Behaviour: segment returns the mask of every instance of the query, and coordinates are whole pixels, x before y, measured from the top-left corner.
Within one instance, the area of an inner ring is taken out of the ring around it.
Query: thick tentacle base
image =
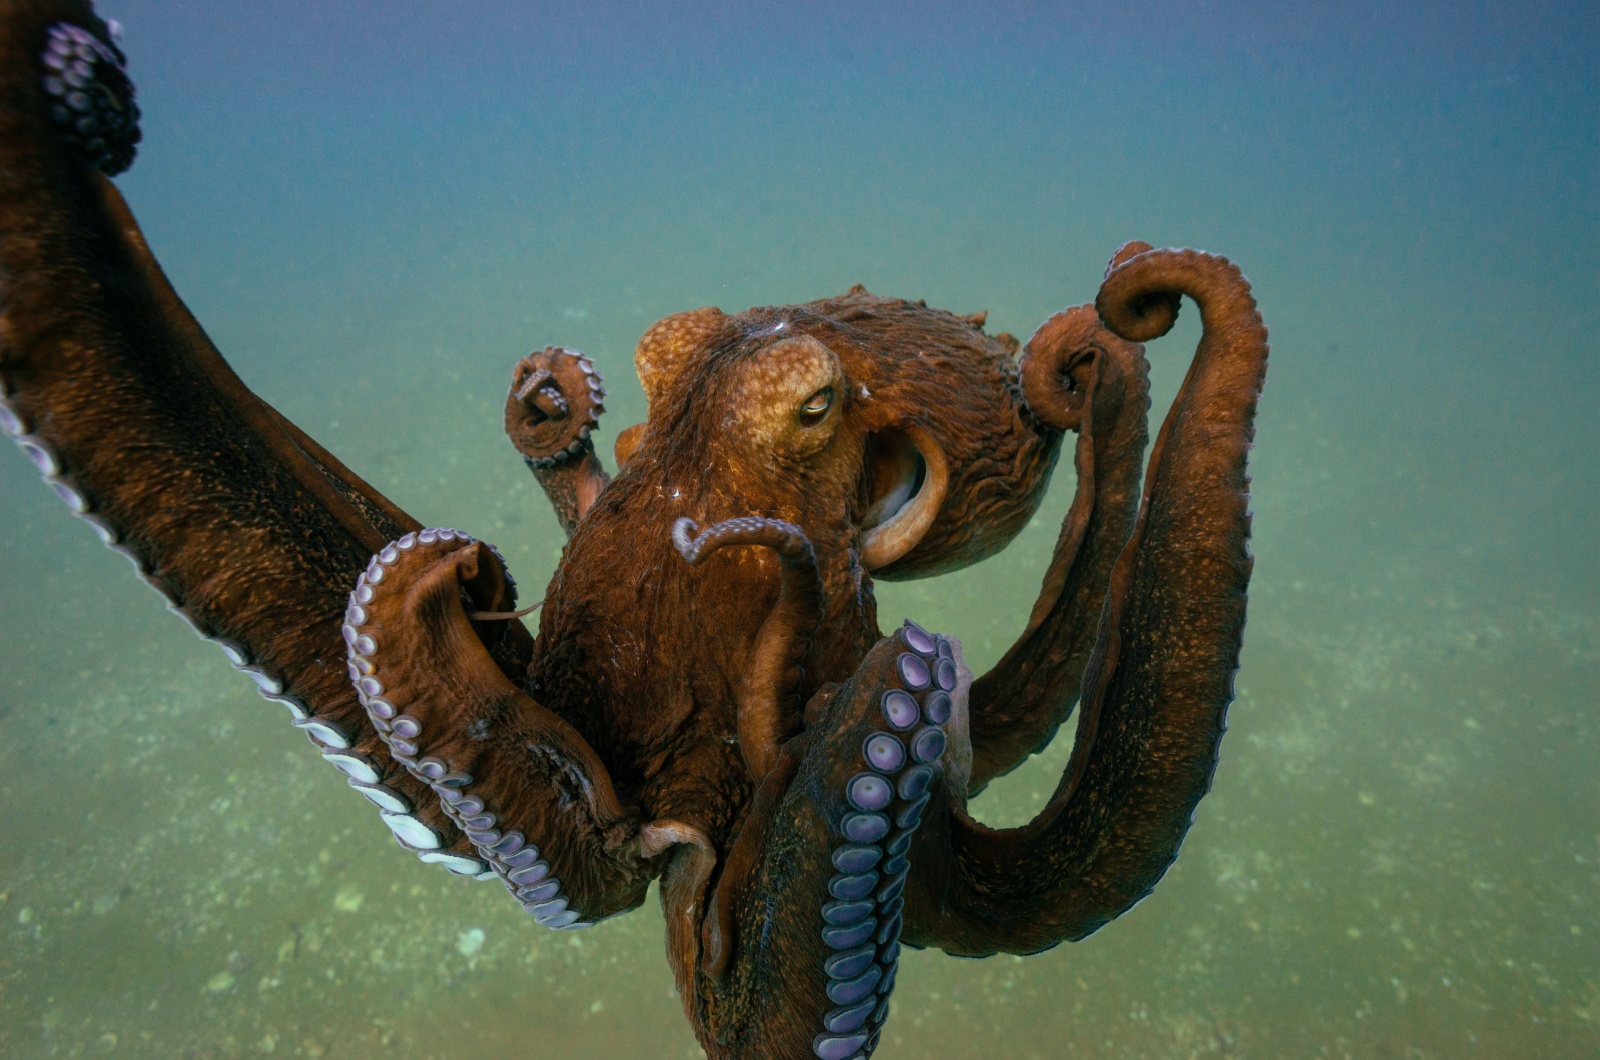
[[[462,605],[463,594],[486,611],[501,612],[512,601],[497,552],[457,530],[431,529],[405,535],[379,552],[355,585],[344,627],[353,682],[363,705],[394,759],[435,792],[444,810],[469,841],[475,857],[541,925],[570,931],[639,904],[651,874],[640,848],[637,823],[618,804],[603,766],[576,732],[513,687],[493,663],[485,644],[507,625],[504,620],[473,623]]]

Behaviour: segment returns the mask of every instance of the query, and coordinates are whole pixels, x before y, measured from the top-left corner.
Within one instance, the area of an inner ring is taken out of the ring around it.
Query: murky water
[[[412,513],[494,539],[525,584],[541,585],[559,552],[559,530],[498,424],[510,364],[528,348],[558,341],[596,356],[613,390],[603,443],[642,414],[631,344],[652,320],[685,307],[803,301],[862,283],[964,312],[989,307],[991,329],[1026,334],[1054,309],[1092,298],[1103,261],[1123,239],[1204,246],[1234,256],[1252,276],[1275,343],[1254,458],[1256,570],[1243,672],[1217,779],[1175,866],[1150,899],[1090,940],[1026,960],[906,956],[881,1057],[1576,1057],[1600,1054],[1600,501],[1597,27],[1581,4],[1349,10],[1236,4],[968,14],[900,5],[824,5],[756,15],[738,7],[489,7],[458,21],[417,3],[335,14],[324,4],[127,2],[103,6],[122,21],[147,120],[141,159],[122,184],[177,286],[248,382]],[[0,456],[0,1055],[698,1057],[671,987],[656,903],[575,938],[537,930],[498,887],[461,882],[398,851],[363,800],[38,484],[23,458]],[[976,669],[996,660],[1023,623],[1072,486],[1065,474],[1033,527],[1005,554],[963,574],[879,591],[885,621],[907,615],[963,639]],[[1067,756],[1064,739],[976,803],[991,823],[1023,822],[1044,800]],[[1196,336],[1192,321],[1152,348],[1159,406],[1171,397]]]

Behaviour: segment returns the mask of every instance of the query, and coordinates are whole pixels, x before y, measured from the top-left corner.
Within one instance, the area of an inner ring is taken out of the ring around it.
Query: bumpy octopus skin
[[[493,546],[455,528],[424,528],[241,384],[168,284],[110,178],[135,160],[139,116],[122,51],[86,2],[0,0],[0,424],[59,497],[298,726],[408,850],[448,871],[501,884],[540,926],[573,931],[636,907],[660,878],[670,961],[694,1032],[711,1057],[865,1057],[874,1051],[889,1011],[901,945],[936,946],[964,956],[1034,952],[1088,935],[1133,906],[1170,866],[1215,768],[1240,647],[1250,569],[1247,458],[1267,356],[1266,332],[1242,273],[1214,254],[1128,244],[1113,259],[1095,303],[1057,313],[1023,346],[967,317],[856,290],[805,305],[683,312],[650,328],[635,353],[649,418],[617,436],[615,479],[594,450],[605,387],[582,353],[546,346],[516,364],[505,408],[507,434],[548,495],[570,539],[544,599],[537,640],[521,625],[516,584]],[[1067,433],[1073,433],[1077,489],[1024,632],[997,665],[974,680],[956,642],[910,622],[883,635],[872,581],[939,574],[1000,552],[1037,511]],[[1049,805],[1025,827],[991,830],[966,813],[968,797],[1045,745],[1077,707],[1077,741]],[[1198,303],[1204,334],[1146,463],[1148,391],[1142,345],[1171,329],[1181,295]]]

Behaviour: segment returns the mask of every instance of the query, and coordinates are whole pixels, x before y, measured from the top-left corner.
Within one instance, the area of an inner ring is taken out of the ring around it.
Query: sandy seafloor
[[[649,322],[685,307],[804,301],[854,284],[990,317],[990,328],[1026,335],[1054,309],[1092,298],[1103,261],[1125,238],[1208,247],[1243,263],[1273,334],[1272,363],[1253,456],[1256,566],[1246,650],[1219,771],[1175,866],[1150,898],[1090,940],[1027,959],[906,955],[880,1057],[1579,1057],[1600,1055],[1600,486],[1596,19],[1580,5],[1143,5],[1090,8],[837,5],[774,9],[493,4],[453,17],[424,4],[125,2],[102,8],[124,21],[147,134],[137,166],[120,181],[176,285],[247,381],[423,522],[459,526],[496,542],[534,595],[559,557],[560,532],[499,427],[508,367],[527,349],[558,341],[594,355],[613,391],[601,448],[643,413],[630,350]],[[300,735],[40,487],[21,456],[0,455],[0,1056],[698,1057],[671,986],[657,902],[578,936],[538,930],[497,886],[460,881],[407,855]],[[995,660],[1023,624],[1071,488],[1065,469],[1036,521],[1002,557],[934,581],[879,587],[884,623],[908,616],[963,639],[975,670]],[[1068,751],[1066,736],[976,803],[991,823],[1024,822],[1052,788]],[[1176,387],[1196,335],[1191,307],[1177,333],[1152,347],[1158,414]]]

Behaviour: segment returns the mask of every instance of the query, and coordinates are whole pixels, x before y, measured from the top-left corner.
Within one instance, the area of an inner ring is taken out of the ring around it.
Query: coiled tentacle
[[[553,346],[527,355],[516,364],[505,408],[505,429],[513,445],[521,454],[549,499],[568,537],[610,480],[596,456],[592,435],[598,429],[605,396],[603,379],[591,360],[578,351]]]

